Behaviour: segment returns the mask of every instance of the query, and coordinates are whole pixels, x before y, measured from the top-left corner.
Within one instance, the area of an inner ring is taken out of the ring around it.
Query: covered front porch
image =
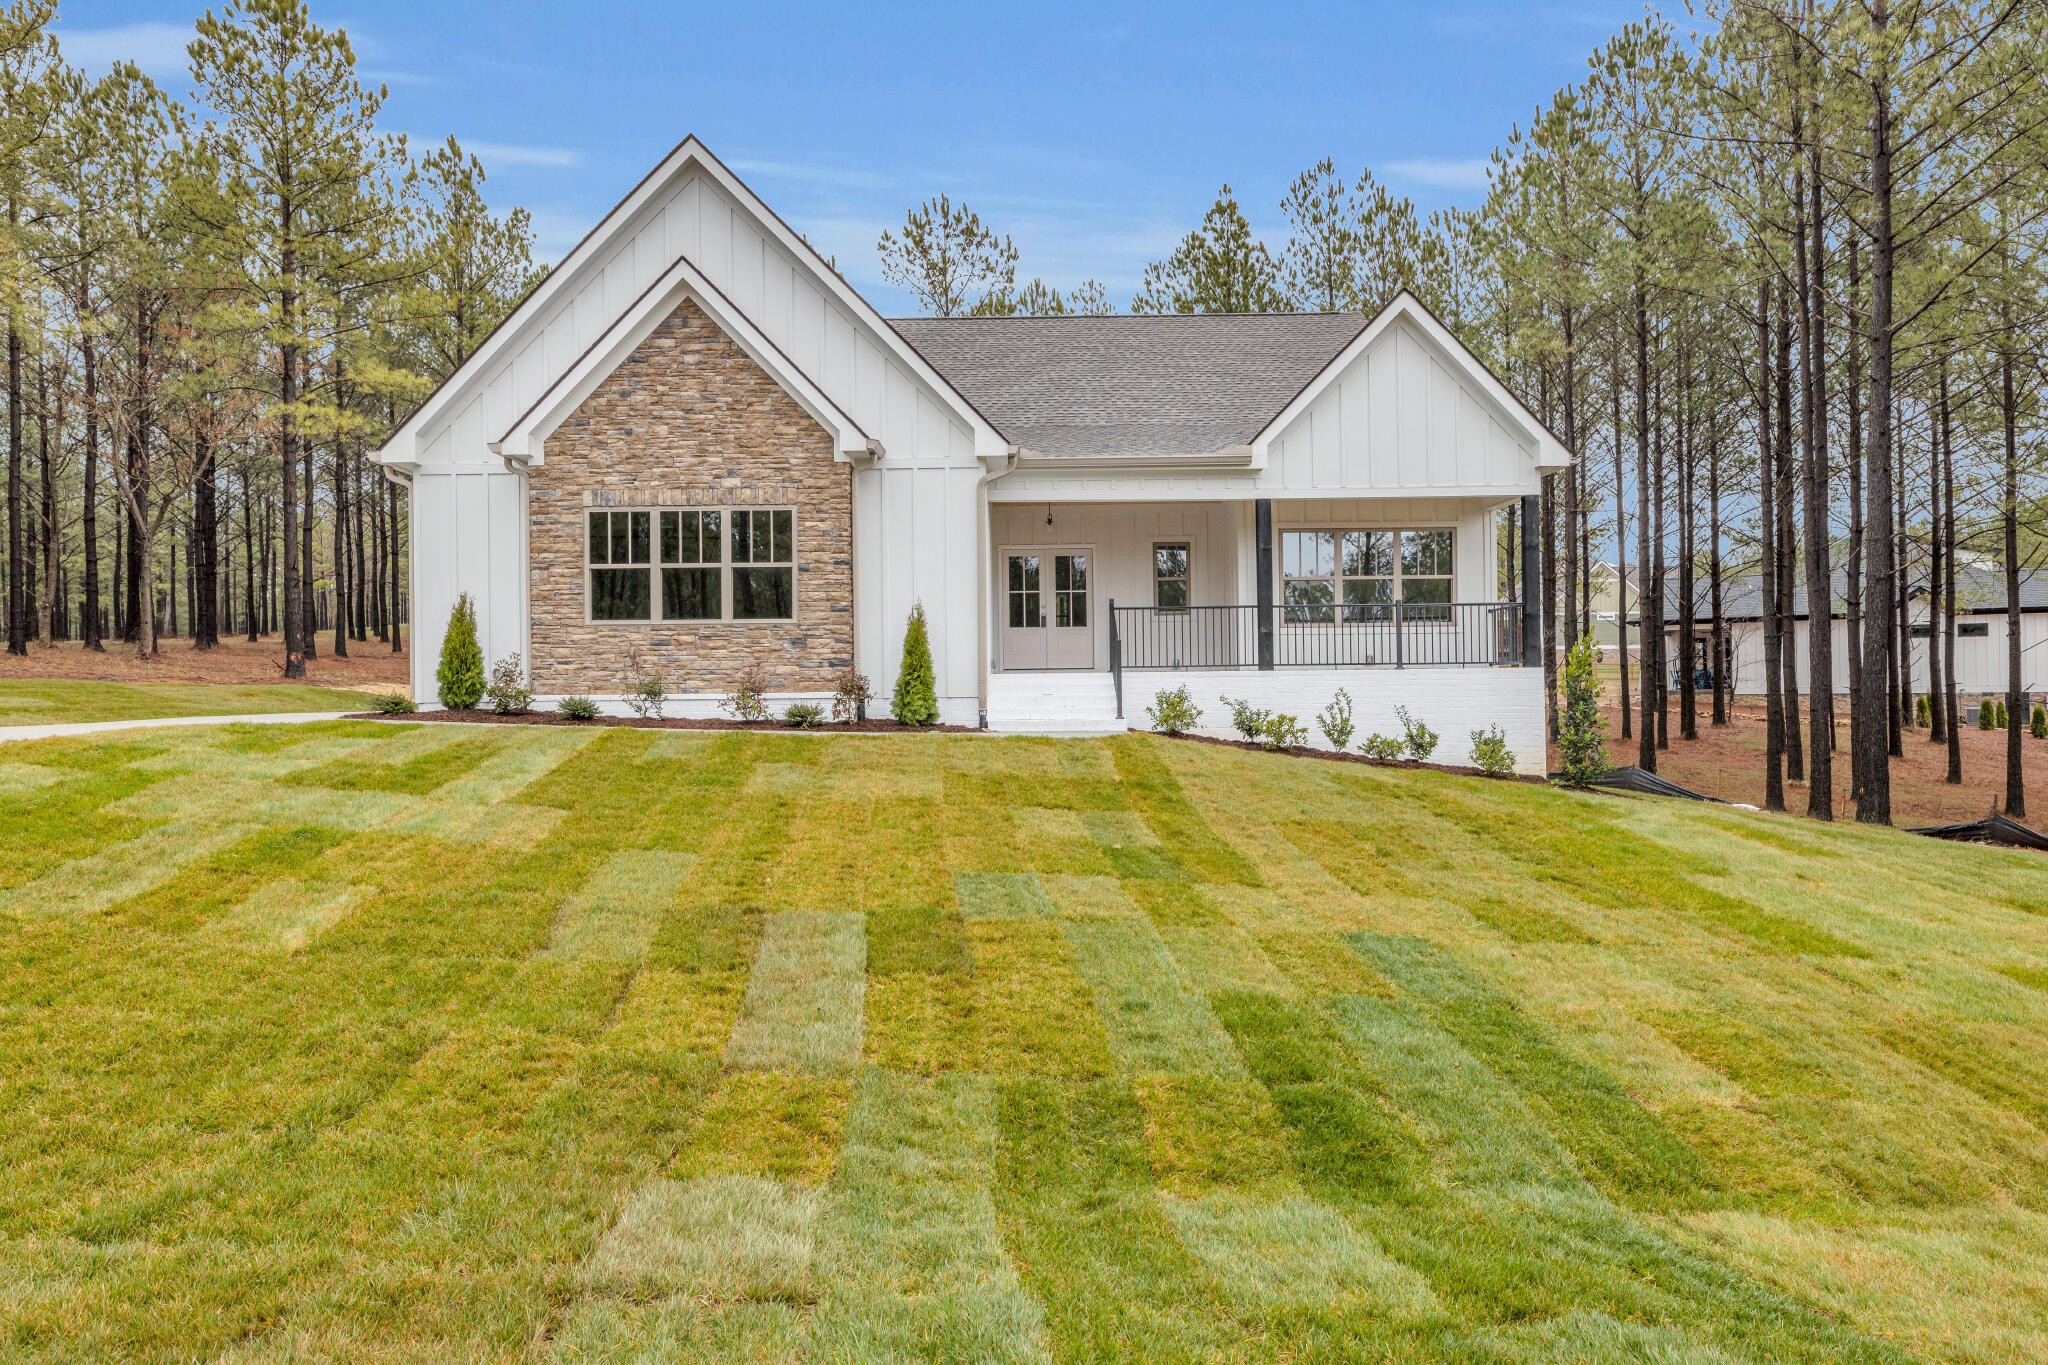
[[[1518,666],[1535,660],[1524,605],[1503,594],[1496,520],[1510,500],[1470,498],[1241,499],[1205,501],[990,503],[991,674],[1088,670],[1119,675],[1135,671]]]

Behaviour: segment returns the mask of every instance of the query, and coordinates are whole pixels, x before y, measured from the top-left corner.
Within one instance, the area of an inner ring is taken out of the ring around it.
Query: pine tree
[[[437,692],[443,705],[452,709],[465,710],[474,708],[483,695],[486,683],[484,660],[478,640],[475,614],[470,596],[466,592],[461,594],[451,612],[448,628],[443,641],[437,676]]]
[[[1198,229],[1188,234],[1168,259],[1146,266],[1142,287],[1132,304],[1133,313],[1259,313],[1284,311],[1290,304],[1281,287],[1279,268],[1264,245],[1255,238],[1246,218],[1226,183]]]
[[[924,611],[920,601],[911,610],[905,630],[901,663],[892,699],[892,715],[901,725],[928,725],[937,723],[938,715],[934,669]]]
[[[1011,239],[990,229],[972,209],[942,194],[910,211],[900,236],[885,230],[878,242],[885,280],[914,294],[925,312],[936,317],[952,317],[970,310],[972,298],[1006,297],[1014,288],[1018,251]]]

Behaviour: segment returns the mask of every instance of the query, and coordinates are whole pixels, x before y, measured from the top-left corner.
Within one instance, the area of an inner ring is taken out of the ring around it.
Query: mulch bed
[[[1385,768],[1430,771],[1462,776],[1488,777],[1481,769],[1468,765],[1452,765],[1406,760],[1390,760],[1374,758],[1363,754],[1298,746],[1275,750],[1256,742],[1193,734],[1181,734],[1162,737],[1259,753],[1282,753],[1287,755]],[[1531,774],[1516,774],[1491,780],[1547,785],[1548,778]]]
[[[749,722],[706,718],[646,718],[603,715],[590,720],[572,720],[548,710],[506,715],[484,710],[455,711],[440,710],[390,714],[379,712],[356,713],[346,718],[414,722],[496,725],[531,725],[573,728],[634,728],[694,730],[737,730],[794,733],[980,733],[974,727],[954,725],[907,726],[890,719],[876,719],[847,723],[822,722],[803,730],[780,721]]]

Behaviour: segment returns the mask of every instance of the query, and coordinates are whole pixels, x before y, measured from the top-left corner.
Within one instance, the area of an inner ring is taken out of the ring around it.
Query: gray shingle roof
[[[1011,442],[1046,456],[1200,455],[1247,443],[1365,327],[1370,315],[1354,312],[1301,314],[1122,315],[1101,317],[893,318],[891,324]]]

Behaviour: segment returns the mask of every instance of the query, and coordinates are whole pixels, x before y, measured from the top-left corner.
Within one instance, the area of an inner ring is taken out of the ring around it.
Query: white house
[[[683,713],[709,713],[749,664],[765,665],[779,701],[827,694],[837,671],[855,665],[887,697],[912,604],[926,608],[944,720],[1001,730],[1119,729],[1163,688],[1188,684],[1219,729],[1225,693],[1307,717],[1348,688],[1363,732],[1393,729],[1396,704],[1450,737],[1443,756],[1462,759],[1465,732],[1499,722],[1529,770],[1544,762],[1542,689],[1524,604],[1497,601],[1495,517],[1571,458],[1554,436],[1420,303],[1403,293],[1376,314],[885,319],[694,137],[666,157],[392,436],[376,458],[412,494],[415,695],[430,702],[441,633],[458,593],[471,594],[487,659],[519,652],[541,697],[582,693],[615,704],[637,675],[664,673]]]
[[[1987,563],[1959,565],[1956,574],[1957,619],[1954,635],[1945,635],[1944,664],[1952,651],[1959,697],[2005,694],[2009,676],[2007,608],[2003,569]],[[1722,616],[1728,624],[1733,690],[1737,695],[1760,695],[1765,691],[1764,646],[1758,578],[1752,574],[1723,583]],[[2020,575],[2021,691],[2038,695],[2048,687],[2048,574],[2024,569]],[[1914,692],[1927,693],[1932,636],[1923,564],[1908,577],[1908,658]],[[1850,686],[1845,574],[1832,573],[1831,646],[1833,686],[1837,694],[1846,694]],[[1803,578],[1794,586],[1793,603],[1796,678],[1802,694],[1810,688],[1809,598]],[[1710,586],[1703,581],[1695,586],[1695,642],[1699,666],[1706,666],[1711,622]],[[1664,623],[1667,659],[1680,658],[1677,617],[1680,601],[1675,586],[1667,586]]]

